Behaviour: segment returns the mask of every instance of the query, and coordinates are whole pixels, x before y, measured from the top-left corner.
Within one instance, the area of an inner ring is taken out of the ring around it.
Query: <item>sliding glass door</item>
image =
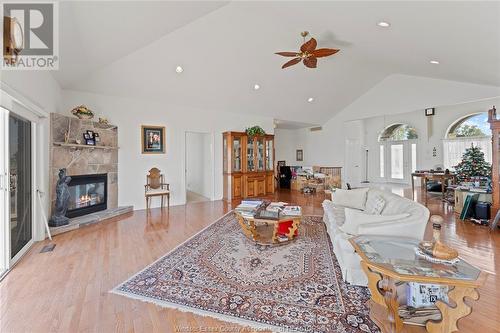
[[[0,256],[0,275],[4,272],[24,254],[33,242],[33,206],[32,147],[32,122],[0,107],[0,126],[2,133],[0,140],[0,209],[1,213],[0,220],[1,251]]]
[[[15,259],[17,255],[22,255],[23,250],[32,240],[33,233],[32,226],[32,181],[31,159],[32,155],[31,148],[31,122],[15,115],[10,112],[9,119],[9,179],[10,203],[9,207],[10,215],[10,260]]]

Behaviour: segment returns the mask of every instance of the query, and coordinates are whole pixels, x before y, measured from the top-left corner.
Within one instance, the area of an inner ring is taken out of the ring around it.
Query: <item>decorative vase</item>
[[[458,252],[454,249],[448,246],[441,242],[440,237],[441,231],[441,227],[443,222],[443,218],[438,215],[431,215],[430,221],[433,227],[433,241],[424,241],[419,244],[419,247],[422,252],[434,258],[445,260],[452,260],[458,258]]]
[[[71,113],[78,118],[84,120],[88,120],[93,118],[94,116],[93,112],[84,105],[81,105],[76,107],[71,110]]]

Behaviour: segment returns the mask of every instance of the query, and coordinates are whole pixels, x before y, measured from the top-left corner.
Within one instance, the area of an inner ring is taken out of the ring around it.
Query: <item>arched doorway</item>
[[[415,171],[417,163],[417,143],[418,135],[416,129],[409,125],[401,123],[397,123],[388,126],[380,132],[378,137],[379,145],[379,175],[381,180],[389,182],[408,183],[412,172]]]

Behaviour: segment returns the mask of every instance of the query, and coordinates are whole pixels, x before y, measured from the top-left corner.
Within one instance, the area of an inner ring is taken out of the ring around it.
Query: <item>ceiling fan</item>
[[[302,61],[305,66],[309,68],[317,68],[317,58],[325,57],[330,56],[338,52],[340,49],[336,49],[324,48],[316,49],[317,45],[317,41],[313,38],[310,38],[306,43],[305,39],[309,34],[309,32],[305,31],[300,34],[304,40],[303,44],[300,48],[300,52],[276,52],[276,54],[286,57],[293,57],[295,58],[285,63],[282,67],[282,69],[289,67],[298,63]]]

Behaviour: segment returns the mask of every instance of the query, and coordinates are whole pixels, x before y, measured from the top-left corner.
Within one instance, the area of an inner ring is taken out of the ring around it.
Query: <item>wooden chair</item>
[[[169,209],[169,203],[170,195],[169,184],[164,182],[164,175],[160,173],[160,170],[155,167],[151,169],[150,168],[145,187],[146,209],[149,209],[150,205],[150,198],[156,196],[161,196],[161,207],[165,206],[164,205],[164,197],[167,196],[167,204]]]

